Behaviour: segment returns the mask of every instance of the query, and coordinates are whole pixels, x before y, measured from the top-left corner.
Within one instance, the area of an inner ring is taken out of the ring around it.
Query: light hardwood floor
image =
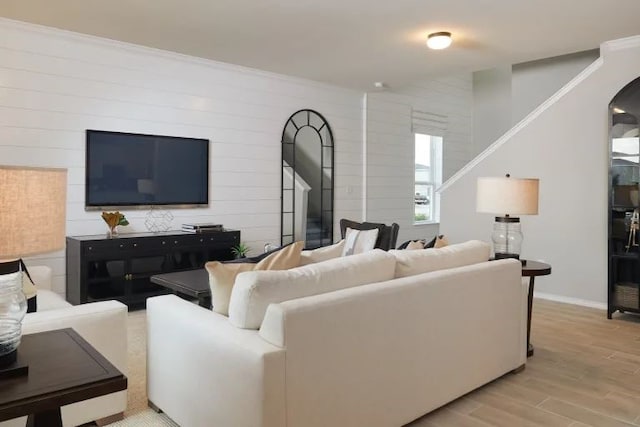
[[[502,427],[533,426],[599,427],[640,426],[640,316],[616,314],[614,320],[607,320],[604,311],[535,299],[532,330],[532,342],[535,347],[535,355],[528,359],[526,369],[518,374],[509,374],[413,422],[405,427],[475,427],[497,426]],[[130,359],[129,366],[129,406],[126,414],[130,415],[146,409],[145,376],[145,320],[144,311],[130,313],[129,320]]]
[[[640,316],[615,314],[613,320],[607,320],[604,311],[535,299],[531,339],[535,349],[535,355],[527,360],[526,369],[521,373],[507,375],[410,424],[409,427],[477,427],[496,426],[505,427],[524,426],[575,427],[592,426],[597,427],[640,426]]]

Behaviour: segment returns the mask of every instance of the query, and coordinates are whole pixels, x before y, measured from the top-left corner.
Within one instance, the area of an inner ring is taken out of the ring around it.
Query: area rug
[[[150,409],[144,411],[128,417],[123,420],[108,425],[108,427],[180,427],[172,421],[164,414],[159,414]]]

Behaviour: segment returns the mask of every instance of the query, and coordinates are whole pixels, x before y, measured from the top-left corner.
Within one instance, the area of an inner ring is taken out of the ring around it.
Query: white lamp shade
[[[479,177],[477,183],[477,190],[476,211],[482,213],[489,213],[499,215],[538,215],[538,201],[539,179],[503,177]]]
[[[67,171],[63,169],[40,168],[8,166],[0,166],[0,260],[16,258],[59,250],[64,248],[65,242]]]

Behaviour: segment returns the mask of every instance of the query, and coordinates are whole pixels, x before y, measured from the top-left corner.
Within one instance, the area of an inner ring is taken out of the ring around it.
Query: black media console
[[[78,304],[115,299],[122,302],[130,307],[144,305],[147,297],[168,293],[166,289],[150,282],[149,277],[156,274],[202,268],[208,260],[228,260],[233,258],[231,248],[240,242],[240,230],[227,230],[218,232],[190,233],[175,231],[156,233],[141,233],[123,234],[115,238],[108,238],[104,235],[72,236],[66,238],[66,290],[67,300],[73,304]]]

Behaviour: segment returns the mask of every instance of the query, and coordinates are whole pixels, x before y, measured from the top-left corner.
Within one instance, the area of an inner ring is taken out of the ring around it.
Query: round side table
[[[527,260],[522,260],[522,277],[529,277],[528,302],[527,338],[527,357],[534,355],[534,349],[530,342],[531,320],[535,277],[549,275],[551,274],[551,265],[542,262]]]

